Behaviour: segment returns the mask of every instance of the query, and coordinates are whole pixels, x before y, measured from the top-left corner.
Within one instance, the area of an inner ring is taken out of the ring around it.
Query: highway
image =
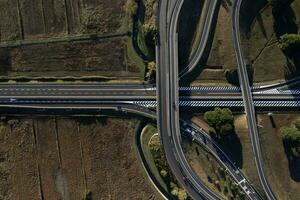
[[[157,98],[158,102],[157,109],[157,120],[158,128],[161,140],[169,166],[176,179],[181,186],[186,185],[185,176],[182,171],[178,163],[177,158],[173,152],[173,145],[170,136],[170,121],[168,112],[170,105],[164,102],[169,99],[169,93],[166,91],[169,87],[167,79],[169,75],[168,71],[169,61],[168,56],[169,58],[168,39],[168,23],[170,16],[169,7],[172,7],[175,1],[171,0],[160,0],[158,8],[159,12],[158,18],[159,20],[159,41],[156,47],[156,52],[157,74],[156,72]],[[190,186],[184,186],[189,195],[195,199],[204,199],[204,196],[200,195],[196,192]]]
[[[256,118],[253,99],[252,96],[246,65],[242,55],[240,35],[239,26],[239,19],[240,8],[243,0],[233,0],[232,21],[232,29],[234,44],[238,67],[238,73],[243,99],[245,110],[247,116],[248,128],[250,133],[250,137],[252,145],[254,158],[259,177],[261,184],[268,199],[272,200],[276,199],[275,195],[272,190],[265,175],[263,163],[263,159],[261,147],[259,139],[258,126],[257,128]]]
[[[158,63],[157,74],[157,98],[158,104],[157,108],[158,118],[158,126],[168,163],[174,175],[179,183],[189,194],[194,199],[221,199],[218,195],[213,192],[202,182],[191,168],[185,156],[181,147],[181,140],[179,120],[179,112],[178,81],[178,67],[177,30],[177,23],[180,10],[183,0],[178,1],[171,0],[167,1],[160,1],[159,12],[159,29],[160,39],[158,48],[157,65]]]
[[[50,85],[46,84],[30,85],[25,85],[7,84],[5,85],[0,85],[0,99],[10,98],[40,100],[38,99],[58,100],[63,99],[72,100],[76,99],[87,100],[117,100],[132,101],[130,100],[152,101],[156,101],[156,88],[152,85],[84,85]],[[222,87],[219,86],[215,87],[179,87],[180,100],[242,100],[240,88],[234,87]],[[300,98],[300,90],[287,90],[272,88],[273,89],[255,90],[253,93],[253,100],[271,101],[274,100],[280,101],[297,100]]]
[[[234,44],[237,57],[238,71],[241,87],[228,87],[224,86],[208,87],[179,87],[179,79],[193,70],[197,65],[202,56],[207,43],[217,2],[217,0],[210,0],[206,14],[206,20],[202,28],[199,43],[195,54],[187,66],[182,72],[178,73],[178,18],[184,0],[160,0],[159,5],[159,39],[156,49],[157,76],[156,81],[157,88],[153,85],[113,85],[79,84],[70,85],[42,84],[35,85],[27,84],[0,84],[0,107],[19,108],[45,109],[108,110],[112,110],[120,112],[129,112],[151,118],[155,117],[154,109],[150,110],[147,108],[156,108],[158,127],[168,163],[179,184],[195,199],[208,199],[212,200],[223,199],[204,184],[190,166],[181,147],[182,136],[181,131],[187,132],[212,153],[228,171],[250,199],[261,199],[239,170],[217,145],[202,129],[186,122],[180,125],[180,106],[194,107],[244,107],[246,112],[255,161],[261,183],[268,199],[276,199],[264,174],[263,161],[256,121],[254,106],[271,107],[277,108],[277,106],[295,107],[300,105],[300,90],[282,90],[278,88],[300,81],[300,79],[285,82],[268,86],[250,87],[248,76],[240,45],[239,20],[239,11],[242,0],[233,1],[232,25]]]
[[[156,75],[157,75],[156,81],[157,89],[157,99],[158,103],[157,108],[157,120],[160,137],[164,148],[166,157],[171,170],[179,184],[184,187],[190,196],[194,199],[206,199],[207,193],[203,191],[204,185],[200,187],[200,191],[196,190],[187,180],[191,180],[186,175],[181,166],[181,160],[179,160],[178,154],[175,148],[172,136],[171,123],[172,122],[170,113],[169,112],[173,104],[169,103],[170,95],[169,91],[170,91],[169,82],[170,72],[169,68],[171,64],[170,56],[169,37],[170,27],[170,20],[173,14],[173,10],[176,5],[176,0],[165,0],[159,2],[159,33],[160,37],[156,52],[158,52],[156,55],[157,71]]]

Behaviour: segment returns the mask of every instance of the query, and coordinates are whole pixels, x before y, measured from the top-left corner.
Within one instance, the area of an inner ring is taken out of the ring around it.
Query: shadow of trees
[[[0,49],[0,74],[2,75],[6,75],[9,70],[11,70],[11,58],[9,52],[9,50],[5,48],[1,48],[3,49]]]
[[[273,27],[277,38],[279,39],[282,35],[287,34],[297,34],[299,29],[298,26],[296,19],[296,16],[293,10],[290,5],[293,1],[294,0],[284,0],[282,1],[275,1],[272,6],[273,6],[272,15],[273,13],[274,22]],[[293,52],[295,53],[290,54],[286,52],[283,52],[287,58],[286,60],[285,73],[286,80],[300,75],[300,52],[298,51]]]
[[[232,161],[234,161],[236,166],[240,168],[244,167],[243,166],[243,148],[240,139],[236,133],[235,130],[234,126],[232,132],[227,135],[227,136],[219,138],[215,136],[217,135],[215,134],[211,134],[212,138],[220,145],[222,149],[229,157]]]
[[[267,34],[263,21],[262,17],[260,13],[258,13],[258,16],[257,14],[256,19],[263,35],[265,38],[266,40],[268,38]]]
[[[102,125],[107,125],[108,117],[106,116],[102,116],[97,118],[93,117],[86,116],[84,117],[76,118],[77,122],[82,124],[84,125],[88,125],[100,123]]]
[[[298,182],[300,182],[300,146],[296,147],[293,146],[287,142],[283,141],[283,143],[286,155],[287,155],[289,166],[290,177],[295,181]]]
[[[204,65],[206,62],[210,54],[214,39],[216,27],[217,25],[217,20],[219,15],[219,11],[221,6],[221,2],[223,1],[218,1],[216,7],[213,17],[212,22],[211,28],[209,32],[207,43],[204,50],[203,54],[197,66],[193,69],[193,73],[191,73],[187,76],[182,79],[182,84],[188,85],[196,79],[201,74],[204,69]],[[185,59],[181,60],[180,61],[180,66],[179,71],[188,65],[189,61],[188,62],[188,57],[186,54]],[[180,50],[179,48],[179,52],[180,54]],[[192,45],[192,43],[189,44]]]
[[[232,6],[232,2],[229,0],[221,0],[220,2],[222,7],[227,11],[225,12],[230,12],[230,7]]]
[[[251,30],[251,26],[256,18],[261,28],[263,28],[262,31],[264,30],[261,16],[258,14],[261,9],[262,9],[267,5],[268,1],[266,0],[256,0],[254,1],[252,0],[242,1],[240,16],[240,27],[242,32],[243,32],[247,35],[249,34]]]
[[[238,74],[238,69],[233,69],[225,72],[225,76],[228,82],[229,83],[235,86],[240,86],[240,84]],[[249,82],[252,87],[253,83],[254,75],[254,70],[252,64],[248,64],[247,66],[246,64],[248,77],[249,78]]]
[[[272,12],[274,19],[274,23],[273,25],[274,31],[277,37],[279,37],[287,33],[292,34],[292,33],[296,34],[298,31],[298,26],[296,21],[296,17],[294,12],[292,8],[290,7],[290,3],[293,1],[291,0],[285,4],[281,5],[280,4],[280,8],[274,7]]]
[[[287,79],[291,79],[295,77],[300,76],[300,53],[298,53],[300,52],[296,53],[296,55],[291,58],[286,57],[285,74],[285,78]]]
[[[178,47],[179,59],[179,63],[182,64],[187,62],[189,58],[190,53],[192,50],[192,46],[195,36],[197,33],[197,29],[200,17],[203,10],[204,1],[203,1],[186,0],[183,4],[179,17],[178,42],[179,41]]]

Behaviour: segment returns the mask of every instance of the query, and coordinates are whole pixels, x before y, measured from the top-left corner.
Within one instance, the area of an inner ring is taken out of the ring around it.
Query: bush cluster
[[[213,110],[214,111],[209,111],[204,114],[205,121],[212,127],[214,128],[218,136],[223,137],[221,136],[225,136],[233,132],[234,128],[233,124],[234,120],[233,114],[232,113],[228,108],[224,108],[222,109],[218,107]]]
[[[280,47],[288,56],[292,56],[295,53],[300,51],[300,34],[285,34],[280,37]]]
[[[292,147],[300,147],[300,118],[299,118],[295,121],[294,121],[293,125],[289,127],[283,127],[282,129],[282,133],[283,139],[285,143],[290,145]]]

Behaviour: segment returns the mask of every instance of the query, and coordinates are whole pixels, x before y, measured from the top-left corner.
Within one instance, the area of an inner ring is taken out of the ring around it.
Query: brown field
[[[110,78],[126,78],[140,80],[144,74],[144,65],[140,60],[132,48],[131,38],[127,33],[132,31],[132,20],[125,12],[124,4],[127,0],[114,0],[110,1],[104,0],[97,1],[93,0],[72,0],[58,1],[60,0],[46,1],[6,0],[0,2],[0,43],[2,47],[0,50],[0,76],[13,79],[19,76],[36,77],[40,77],[87,76],[96,76]],[[88,34],[92,37],[73,41],[69,38],[85,36]],[[31,44],[18,45],[20,42],[26,42]]]
[[[241,10],[240,18],[241,34],[244,55],[247,64],[253,68],[253,83],[264,83],[277,82],[286,79],[296,76],[291,73],[292,70],[288,68],[286,57],[278,46],[278,41],[274,29],[273,30],[274,19],[271,6],[267,4],[267,0],[251,0],[247,1],[244,1]],[[215,32],[207,62],[202,67],[199,74],[195,74],[198,76],[194,84],[203,83],[217,82],[225,84],[227,81],[224,72],[228,70],[236,69],[236,63],[233,45],[231,26],[231,1],[223,1],[219,9],[215,28]],[[291,16],[295,16],[295,24],[299,26],[300,20],[300,2],[296,0],[291,3]]]
[[[1,121],[0,132],[0,199],[19,199],[26,200],[43,199],[48,200],[62,199],[67,200],[78,199],[82,199],[84,194],[90,191],[93,199],[159,199],[159,196],[148,181],[139,162],[134,144],[134,131],[137,120],[128,119],[96,118],[79,119],[53,118],[21,118],[8,119]]]
[[[263,153],[266,171],[269,182],[273,190],[278,197],[278,199],[287,200],[295,200],[299,199],[300,193],[299,168],[299,162],[292,167],[289,163],[284,147],[282,140],[281,131],[280,131],[283,126],[290,126],[295,119],[299,117],[299,114],[293,113],[284,113],[280,114],[274,113],[273,117],[275,124],[275,129],[272,125],[270,119],[267,114],[258,115],[258,119],[259,123],[264,127],[260,129],[260,135]],[[290,174],[296,174],[295,177]]]
[[[274,23],[271,6],[267,5],[260,9],[250,27],[249,33],[247,33],[248,37],[244,37],[244,47],[245,55],[248,60],[252,64],[254,71],[254,82],[263,82],[284,79],[285,71],[284,67],[286,63],[286,59],[284,55],[280,49],[275,35],[273,29],[273,23]]]
[[[236,68],[236,61],[235,54],[233,46],[232,34],[231,25],[231,5],[227,3],[225,3],[229,1],[224,1],[220,6],[218,12],[218,17],[215,22],[216,22],[215,32],[211,49],[206,65],[207,70],[208,69],[215,69],[215,70],[217,74],[218,69],[223,69],[223,70]],[[222,74],[224,78],[224,70]]]
[[[272,14],[272,7],[263,0],[256,0],[255,3],[249,0],[249,7],[246,7],[244,11],[246,15],[247,10],[257,7],[254,13],[248,12],[248,16],[241,18],[244,23],[245,27],[243,32],[242,32],[245,56],[249,64],[251,64],[254,70],[254,83],[271,82],[278,82],[276,81],[287,79],[287,74],[291,77],[294,75],[289,75],[290,71],[287,65],[287,59],[286,57],[279,47],[278,43],[278,39],[275,32],[273,27],[274,23],[274,18]],[[296,0],[291,4],[291,12],[295,19],[295,23],[299,25],[300,17],[300,2]],[[251,20],[247,19],[249,15],[254,18]],[[246,21],[249,21],[247,26]]]
[[[260,183],[255,164],[253,154],[251,142],[248,128],[247,123],[246,115],[244,114],[237,114],[239,115],[235,115],[235,122],[234,120],[235,129],[236,133],[241,144],[241,149],[239,153],[242,155],[242,163],[240,167],[242,171],[249,180],[262,195],[263,191],[263,190]],[[231,148],[231,152],[232,150],[234,151],[235,147]],[[238,152],[233,152],[233,153],[237,153]]]
[[[236,64],[235,55],[232,41],[231,22],[231,5],[228,1],[224,1],[216,9],[218,13],[213,21],[212,27],[212,31],[213,37],[210,38],[211,46],[209,53],[208,51],[207,60],[206,62],[197,68],[202,68],[202,70],[199,70],[200,72],[196,79],[195,83],[216,81],[222,84],[226,84],[227,83],[225,75],[225,70],[236,69]]]
[[[206,185],[210,188],[216,193],[225,199],[227,199],[225,195],[220,191],[218,189],[214,184],[208,181],[208,175],[211,175],[210,172],[213,168],[217,168],[220,166],[219,165],[212,156],[205,151],[202,147],[195,143],[190,144],[187,142],[183,145],[185,153],[190,165],[195,172],[203,182]],[[210,161],[206,158],[209,156],[213,161]]]
[[[57,77],[71,75],[76,76],[81,75],[122,76],[134,76],[139,77],[139,68],[132,62],[128,59],[126,39],[118,38],[116,39],[112,39],[100,40],[96,42],[66,43],[59,43],[47,44],[31,45],[20,48],[15,48],[9,51],[7,56],[9,60],[2,74],[12,77],[20,75],[35,76],[43,75],[48,76],[52,75]]]
[[[125,13],[123,7],[126,1],[127,0],[113,0],[109,1],[105,0],[69,0],[63,1],[59,0],[47,1],[39,1],[35,0],[31,1],[21,0],[5,0],[0,2],[0,31],[1,35],[0,40],[3,41],[17,39],[35,39],[38,37],[50,37],[56,35],[60,35],[73,34],[85,32],[112,33],[118,32],[124,22]]]

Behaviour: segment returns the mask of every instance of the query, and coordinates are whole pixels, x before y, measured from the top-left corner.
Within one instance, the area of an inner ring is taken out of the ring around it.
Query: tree
[[[82,200],[92,200],[92,195],[91,191],[85,191],[84,195],[83,196]]]
[[[283,139],[286,143],[290,144],[290,145],[295,147],[300,145],[300,132],[297,128],[293,127],[284,127],[282,130]]]
[[[219,119],[220,112],[220,108],[215,108],[215,110],[213,111],[209,111],[205,113],[204,117],[206,121],[210,126],[214,127],[218,124],[220,120]]]
[[[239,81],[237,69],[233,69],[229,70],[226,70],[225,72],[225,76],[227,80],[229,83],[237,86],[239,85]]]
[[[181,200],[185,200],[189,197],[188,196],[185,190],[181,188],[179,188],[178,193],[178,199]]]
[[[225,136],[233,132],[233,126],[234,118],[232,113],[228,108],[224,108],[222,109],[218,107],[213,110],[214,111],[209,111],[204,114],[205,121],[212,127],[215,129],[216,133],[220,136]]]
[[[158,32],[156,24],[149,23],[145,23],[144,25],[143,23],[142,30],[143,34],[147,45],[152,48],[153,48],[155,43],[156,43],[157,37],[157,30]]]
[[[150,78],[155,76],[156,70],[156,63],[152,61],[150,62],[148,62],[147,66],[147,70],[146,77],[150,79]]]
[[[289,1],[287,0],[270,0],[270,3],[273,9],[273,13],[278,14],[287,6]]]
[[[300,118],[297,118],[294,123],[295,127],[300,131]]]
[[[224,136],[228,135],[233,132],[233,127],[231,123],[227,123],[223,125],[222,125],[220,129],[220,133],[223,137]]]
[[[234,118],[232,113],[230,109],[226,108],[222,109],[221,112],[220,119],[222,123],[233,123]]]
[[[293,56],[294,54],[295,53],[300,51],[300,35],[298,34],[285,34],[280,37],[280,47],[283,51],[284,52],[289,56]]]
[[[138,7],[136,0],[127,0],[126,4],[125,5],[125,9],[128,14],[132,17],[134,17],[136,15]]]

